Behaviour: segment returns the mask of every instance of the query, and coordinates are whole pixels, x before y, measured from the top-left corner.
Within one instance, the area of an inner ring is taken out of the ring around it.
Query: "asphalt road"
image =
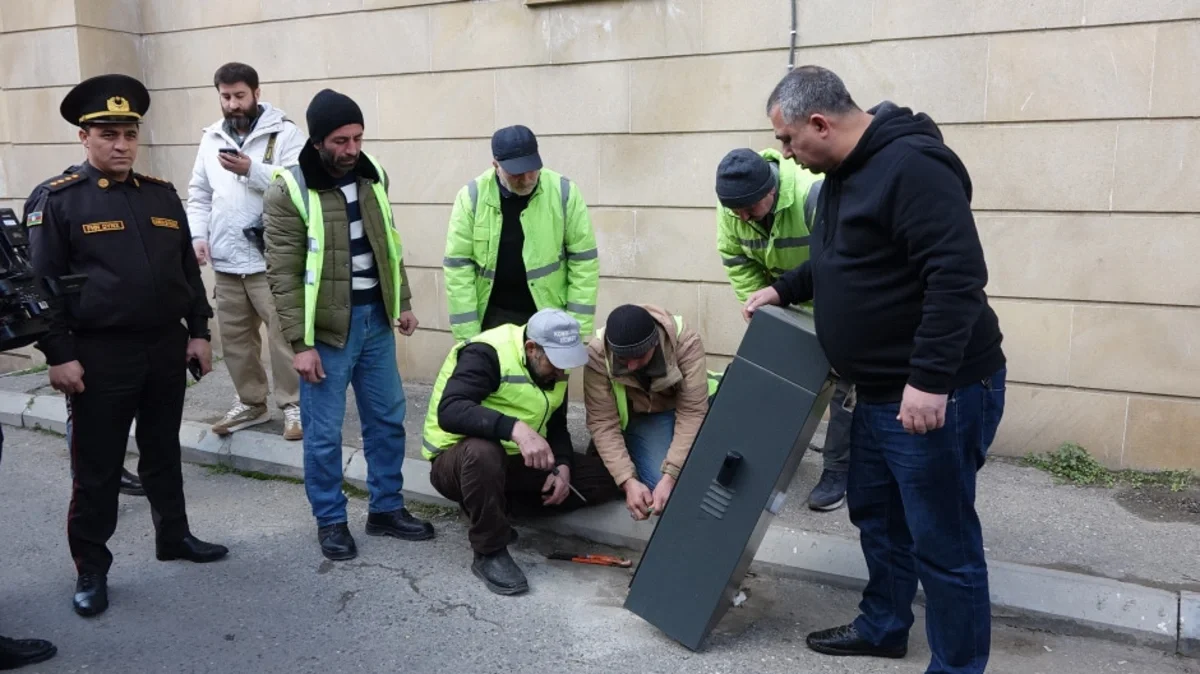
[[[408,543],[362,535],[366,503],[351,499],[350,516],[361,554],[355,561],[333,564],[321,558],[302,486],[285,482],[264,482],[186,465],[184,469],[192,526],[198,537],[230,545],[231,556],[213,565],[155,562],[148,504],[141,498],[122,496],[110,583],[110,611],[94,620],[77,617],[70,606],[74,577],[64,533],[70,474],[61,437],[8,427],[0,472],[0,556],[0,635],[49,637],[60,647],[56,658],[21,672],[153,673],[462,672],[652,673],[661,672],[793,674],[799,672],[921,674],[929,657],[921,627],[915,630],[907,660],[832,659],[806,650],[803,634],[853,617],[857,595],[809,583],[758,576],[747,581],[748,602],[730,610],[703,652],[691,653],[621,607],[631,571],[546,561],[542,556],[552,548],[584,544],[546,539],[524,529],[515,556],[530,577],[532,593],[512,599],[490,594],[470,572],[470,553],[462,523],[454,516],[437,516],[438,537],[430,542]],[[1061,637],[996,625],[990,671],[1008,674],[1168,674],[1200,671],[1200,662],[1098,640]]]

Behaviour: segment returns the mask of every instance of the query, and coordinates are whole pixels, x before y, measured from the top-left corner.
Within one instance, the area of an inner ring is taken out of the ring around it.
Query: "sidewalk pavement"
[[[648,674],[752,672],[756,674],[923,674],[930,659],[919,606],[906,659],[838,658],[817,654],[804,646],[804,634],[854,616],[857,593],[820,584],[764,575],[748,577],[742,587],[749,600],[728,610],[701,651],[691,652],[622,606],[632,571],[547,560],[553,549],[632,554],[546,535],[519,525],[520,537],[511,552],[530,578],[530,593],[517,598],[493,595],[473,576],[465,523],[451,514],[426,510],[438,533],[434,540],[414,543],[362,535],[367,501],[354,496],[348,503],[349,524],[360,546],[357,560],[333,563],[321,557],[302,484],[252,480],[194,465],[183,466],[190,523],[199,537],[230,546],[228,558],[210,565],[155,561],[149,504],[144,497],[120,496],[118,525],[110,544],[116,560],[109,576],[111,608],[101,616],[82,620],[70,609],[75,577],[64,531],[70,477],[67,456],[61,437],[8,427],[0,475],[0,503],[10,505],[0,523],[6,553],[0,590],[0,635],[50,638],[60,649],[54,660],[19,671],[45,674],[133,672],[295,674],[338,672],[470,672],[474,674],[609,674],[627,670]],[[1149,648],[994,625],[988,672],[1023,674],[1197,674],[1200,662]]]
[[[1070,634],[1093,635],[1200,657],[1200,517],[1185,506],[1153,508],[1120,491],[1055,485],[1044,473],[995,459],[980,474],[978,503],[989,555],[994,613],[1007,622]],[[867,575],[854,530],[844,509],[830,513],[809,512],[803,501],[820,473],[820,455],[809,452],[789,492],[790,500],[768,531],[752,567],[859,590]],[[274,409],[272,422],[221,440],[207,429],[232,403],[232,387],[220,362],[212,374],[190,388],[181,436],[186,461],[302,478],[301,443],[282,440],[282,414]],[[66,419],[61,397],[48,387],[44,372],[0,377],[0,422],[63,432]],[[641,550],[652,531],[653,522],[633,523],[619,502],[585,510],[539,523],[553,532]],[[409,384],[407,429],[410,437],[405,468],[405,490],[412,499],[445,504],[428,483],[428,464],[419,458],[420,434],[430,387]],[[356,409],[350,392],[343,439],[348,481],[362,488],[365,475]],[[569,420],[577,451],[587,446],[582,407],[573,403]]]

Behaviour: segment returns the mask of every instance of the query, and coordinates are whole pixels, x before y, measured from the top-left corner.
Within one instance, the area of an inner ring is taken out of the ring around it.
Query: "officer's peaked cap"
[[[74,125],[105,123],[139,123],[150,107],[150,95],[145,86],[136,78],[121,74],[106,74],[87,79],[75,86],[64,98],[60,106],[60,113],[65,120]]]

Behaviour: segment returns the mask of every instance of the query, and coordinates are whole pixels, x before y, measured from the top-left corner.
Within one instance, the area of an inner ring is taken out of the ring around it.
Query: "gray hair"
[[[795,68],[782,78],[770,95],[766,107],[767,114],[771,115],[771,110],[778,106],[784,122],[789,124],[801,119],[806,119],[813,114],[838,115],[854,111],[859,109],[847,89],[843,81],[832,71],[815,65],[806,65]]]

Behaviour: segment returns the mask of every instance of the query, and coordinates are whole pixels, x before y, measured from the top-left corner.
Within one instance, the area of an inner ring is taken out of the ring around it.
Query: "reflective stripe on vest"
[[[566,401],[568,383],[560,380],[550,392],[540,388],[530,377],[526,366],[524,344],[524,325],[504,324],[455,345],[444,362],[436,380],[429,402],[423,430],[422,454],[428,460],[462,440],[464,436],[444,431],[437,422],[437,412],[445,385],[454,371],[459,351],[468,344],[477,342],[489,344],[496,350],[500,366],[501,386],[480,403],[485,407],[510,416],[524,422],[544,437],[550,416]],[[505,440],[500,443],[508,454],[516,455],[521,452],[515,442]]]
[[[606,367],[615,399],[620,421],[620,427],[623,432],[626,428],[629,420],[628,402],[625,385],[617,381],[613,376],[610,363],[606,357]],[[723,374],[708,370],[707,375],[708,394],[710,397],[715,394]],[[672,315],[677,329],[676,336],[678,340],[684,328],[684,322],[682,316]],[[597,336],[602,340],[606,329],[600,328],[597,332]]]
[[[316,190],[308,189],[301,168],[297,165],[287,168],[276,168],[272,178],[282,177],[288,188],[289,195],[301,218],[306,224],[306,261],[304,279],[304,343],[310,347],[314,345],[316,308],[323,265],[325,246],[325,231],[323,215],[319,194]],[[384,185],[384,170],[373,156],[363,153],[374,167],[379,179],[371,183],[373,193],[383,217],[387,248],[387,257],[393,281],[393,294],[390,315],[393,320],[399,317],[400,311],[401,279],[399,268],[403,248],[399,232],[395,229],[393,215]]]

